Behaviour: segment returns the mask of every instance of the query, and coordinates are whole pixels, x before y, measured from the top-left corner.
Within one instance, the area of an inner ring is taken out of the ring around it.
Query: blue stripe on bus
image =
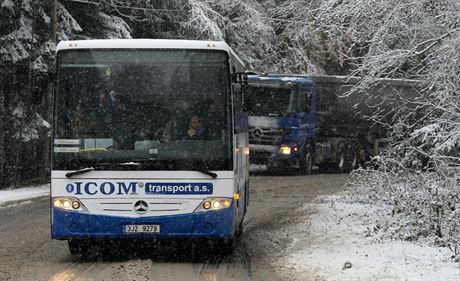
[[[187,214],[166,216],[133,218],[129,217],[100,215],[70,211],[52,208],[52,239],[58,239],[89,238],[119,238],[142,237],[149,237],[168,238],[183,237],[198,238],[202,237],[217,238],[232,238],[234,234],[234,210],[233,206],[224,210],[202,212]],[[127,224],[159,224],[161,230],[159,234],[131,234],[127,235],[123,233],[123,227]]]

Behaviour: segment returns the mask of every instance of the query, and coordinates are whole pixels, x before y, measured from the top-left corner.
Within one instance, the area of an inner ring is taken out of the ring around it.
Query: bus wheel
[[[236,240],[234,236],[233,238],[229,238],[221,239],[218,244],[217,242],[218,247],[217,250],[225,256],[233,254],[233,252],[236,246]]]
[[[71,255],[81,255],[81,257],[85,260],[93,261],[93,260],[97,259],[98,251],[98,247],[97,249],[96,245],[92,245],[89,240],[68,240],[68,244],[69,250]]]
[[[68,245],[69,251],[71,255],[77,255],[81,253],[81,241],[77,240],[68,240]]]
[[[241,221],[238,226],[236,233],[235,231],[235,236],[238,237],[240,237],[243,233],[243,221]]]
[[[96,246],[88,243],[84,243],[82,248],[81,249],[81,255],[83,260],[89,261],[93,261],[97,260],[99,253],[99,247]]]

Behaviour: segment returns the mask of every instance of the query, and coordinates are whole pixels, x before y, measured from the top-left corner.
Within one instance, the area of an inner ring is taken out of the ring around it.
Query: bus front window
[[[58,84],[56,97],[53,168],[66,170],[81,168],[100,163],[113,164],[131,162],[166,161],[161,169],[189,169],[195,166],[226,170],[232,168],[230,108],[228,90],[228,59],[226,54],[222,52],[155,50],[108,51],[68,51],[58,54]]]

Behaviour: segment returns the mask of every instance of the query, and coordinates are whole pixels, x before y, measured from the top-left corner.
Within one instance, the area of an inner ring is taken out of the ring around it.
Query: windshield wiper
[[[201,169],[193,169],[193,171],[201,172],[202,173],[212,177],[213,179],[217,178],[218,175],[215,173],[207,170]]]
[[[66,177],[69,178],[70,178],[74,176],[82,174],[95,170],[95,168],[91,167],[87,168],[80,169],[72,172],[70,172],[65,174]]]
[[[93,167],[87,167],[89,168],[84,168],[74,171],[66,173],[65,176],[68,178],[70,178],[74,176],[86,173],[97,169]],[[209,176],[213,178],[214,179],[218,177],[218,175],[216,173],[209,171],[205,169],[196,168],[191,170],[194,171],[200,172]],[[138,166],[143,164],[144,163],[134,162],[129,162],[125,163],[121,163],[117,165],[119,166]]]

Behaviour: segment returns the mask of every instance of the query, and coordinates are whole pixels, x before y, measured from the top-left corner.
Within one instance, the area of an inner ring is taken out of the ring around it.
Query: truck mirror
[[[232,81],[233,83],[242,84],[247,84],[248,82],[248,74],[245,72],[235,72],[231,74]]]
[[[305,110],[308,114],[309,113],[311,109],[311,104],[310,106],[311,101],[310,94],[308,91],[306,94]]]

